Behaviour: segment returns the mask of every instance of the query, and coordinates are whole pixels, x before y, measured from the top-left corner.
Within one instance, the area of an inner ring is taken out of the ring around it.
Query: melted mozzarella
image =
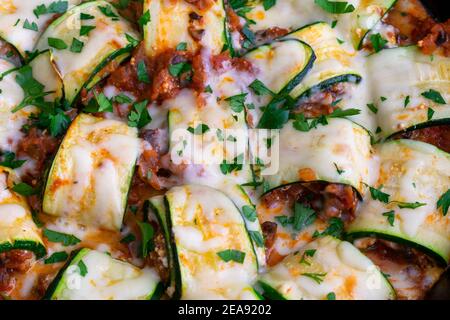
[[[377,150],[381,160],[379,177],[375,187],[383,186],[382,191],[390,195],[390,202],[386,204],[377,200],[373,200],[370,194],[366,195],[357,215],[357,219],[349,226],[348,233],[361,232],[378,233],[407,240],[425,247],[433,251],[447,261],[450,259],[450,217],[442,215],[442,209],[437,208],[437,203],[440,197],[447,191],[450,184],[450,156],[431,145],[422,142],[407,140],[397,140],[380,145]],[[413,203],[417,202],[425,205],[413,209],[409,208],[398,208],[398,202]],[[390,211],[394,209],[395,219],[392,227],[384,213]]]
[[[187,185],[173,188],[167,192],[166,197],[169,206],[170,216],[179,264],[182,286],[182,299],[238,299],[242,294],[255,280],[257,272],[257,263],[253,248],[242,217],[233,202],[222,193],[216,190],[207,187],[194,185]],[[234,261],[225,262],[218,256],[219,252],[230,249],[240,251],[246,255],[242,264]]]
[[[4,246],[7,249],[14,246],[15,242],[27,241],[39,245],[43,245],[38,228],[36,226],[32,218],[31,212],[24,197],[12,191],[11,189],[15,183],[17,183],[12,171],[3,167],[0,167],[0,248]]]
[[[54,160],[44,194],[43,206],[44,212],[52,215],[70,217],[82,224],[116,230],[120,228],[126,204],[127,195],[135,164],[140,148],[140,142],[137,136],[137,130],[115,120],[106,120],[81,113],[71,125]]]
[[[99,65],[114,54],[129,45],[126,35],[139,39],[139,35],[134,31],[129,23],[123,19],[113,19],[103,14],[99,9],[100,6],[107,6],[112,8],[111,5],[104,1],[96,1],[83,4],[70,10],[65,14],[53,22],[42,36],[37,46],[40,51],[50,49],[52,53],[52,59],[60,75],[63,80],[66,99],[71,102],[76,98],[82,87],[86,85],[89,79],[98,72]],[[59,50],[49,47],[48,38],[57,38],[65,42],[70,47],[74,38],[84,43],[81,52],[73,52],[68,49]],[[80,36],[80,30],[81,26],[93,26],[96,28],[91,30],[88,35]],[[94,19],[86,20],[79,20],[80,13],[88,14],[95,17]],[[95,77],[93,81],[89,81],[90,88],[101,78]],[[124,53],[118,57],[116,62],[124,59],[127,55]]]
[[[38,19],[33,12],[38,6],[44,5],[47,7],[56,0],[36,0],[32,1],[16,0],[2,0],[0,4],[0,36],[5,39],[14,46],[20,52],[22,56],[26,56],[26,52],[32,52],[39,38],[44,31],[47,25],[55,16],[55,14],[47,14],[39,15]],[[27,20],[30,25],[35,23],[38,31],[23,28]],[[80,0],[67,0],[69,8],[80,3]]]
[[[391,287],[377,267],[355,247],[348,242],[343,241],[327,236],[312,242],[303,248],[300,252],[290,255],[279,264],[260,277],[260,281],[276,290],[285,298],[291,300],[308,300],[312,299],[326,300],[329,293],[333,292],[338,300],[372,300],[393,299],[395,295]]]
[[[51,299],[56,300],[146,300],[151,298],[160,280],[155,270],[148,268],[140,269],[128,263],[118,260],[112,258],[108,255],[97,251],[87,249],[83,249],[78,253],[64,272],[54,293],[52,294]],[[80,260],[85,264],[87,273],[83,276],[80,265]]]
[[[265,177],[271,188],[298,181],[309,181],[322,180],[330,182],[349,184],[359,191],[363,193],[364,185],[369,178],[370,164],[372,160],[370,140],[369,136],[365,130],[347,119],[330,119],[326,126],[318,125],[316,129],[312,129],[307,132],[302,132],[293,128],[293,122],[288,122],[280,132],[279,165],[278,173]]]

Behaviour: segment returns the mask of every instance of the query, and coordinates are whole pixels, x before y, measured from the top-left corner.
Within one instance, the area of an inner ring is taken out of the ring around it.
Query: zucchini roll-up
[[[0,166],[0,253],[15,249],[28,250],[34,252],[37,258],[44,256],[46,252],[39,230],[35,224],[32,217],[31,211],[24,197],[18,194],[12,190],[17,181],[14,176],[12,170]]]
[[[104,68],[108,63],[111,67],[117,65],[127,57],[138,41],[139,36],[127,21],[120,17],[116,10],[107,1],[89,1],[71,9],[50,24],[40,39],[37,45],[37,50],[42,51],[50,48],[52,55],[52,60],[64,84],[65,98],[71,103],[75,100],[83,88],[90,88],[105,76]]]
[[[56,216],[61,216],[72,218],[81,224],[106,228],[112,230],[120,230],[126,205],[128,191],[130,186],[135,164],[140,148],[140,143],[137,137],[137,130],[120,121],[104,119],[81,113],[72,123],[53,161],[46,184],[43,201],[43,212]]]
[[[47,26],[55,17],[64,13],[70,8],[80,3],[82,0],[68,0],[64,1],[46,0],[29,1],[17,0],[7,0],[0,3],[0,37],[4,39],[14,46],[24,58],[34,50],[37,42]]]
[[[186,185],[170,189],[165,196],[163,210],[161,198],[151,199],[160,223],[164,231],[169,254],[168,260],[171,267],[172,276],[175,292],[174,296],[183,299],[258,299],[258,295],[254,293],[251,287],[257,276],[258,265],[252,242],[240,212],[234,204],[226,195],[219,191],[205,186],[193,185]]]
[[[162,286],[158,275],[156,271],[148,267],[140,269],[126,262],[114,259],[108,254],[85,248],[73,254],[70,260],[57,276],[49,288],[46,294],[46,299],[57,300],[143,300],[158,299],[162,293]]]
[[[387,137],[397,132],[416,126],[421,126],[438,122],[447,122],[450,117],[449,103],[450,99],[450,62],[448,58],[437,55],[431,59],[429,55],[425,55],[415,46],[408,46],[381,51],[368,57],[368,69],[371,76],[373,97],[385,97],[378,104],[378,110],[377,117],[382,137]]]
[[[373,235],[419,248],[429,253],[446,265],[450,260],[450,219],[446,212],[448,208],[448,191],[450,187],[450,155],[431,145],[422,142],[409,140],[398,140],[381,144],[378,148],[381,164],[379,177],[375,186],[371,188],[364,201],[355,220],[349,227],[347,231],[350,237],[355,238]]]
[[[188,51],[194,52],[203,47],[213,54],[219,54],[227,45],[226,15],[223,0],[208,1],[206,5],[198,6],[195,3],[181,0],[170,1],[160,0],[144,0],[144,17],[148,16],[148,21],[144,26],[144,38],[146,51],[149,56],[154,56],[167,50],[176,48],[180,43],[185,44]]]
[[[395,293],[387,280],[375,265],[355,247],[348,242],[339,240],[330,236],[317,239],[307,245],[298,252],[292,254],[267,272],[259,277],[259,283],[266,297],[273,299],[294,300],[374,300],[395,299]]]

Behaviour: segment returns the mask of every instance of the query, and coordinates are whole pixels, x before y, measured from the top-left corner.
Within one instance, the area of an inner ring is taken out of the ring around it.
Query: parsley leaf
[[[316,249],[307,249],[309,250],[305,250],[300,261],[301,264],[304,264],[310,266],[311,264],[308,260],[307,262],[307,257],[313,257],[315,255],[316,251]]]
[[[147,23],[151,21],[151,17],[150,12],[148,9],[138,20],[138,24],[142,27],[144,27]]]
[[[62,39],[49,37],[48,40],[48,44],[49,46],[58,50],[63,50],[68,48],[68,46]]]
[[[387,219],[390,225],[393,226],[394,226],[395,216],[395,211],[393,210],[390,211],[382,213],[383,216],[387,217]]]
[[[238,250],[230,249],[222,251],[216,253],[223,261],[228,262],[233,261],[241,264],[244,262],[246,253]]]
[[[329,300],[336,300],[336,296],[334,292],[329,292],[331,293],[328,293],[326,297],[328,301]]]
[[[265,11],[269,10],[271,8],[276,4],[276,0],[263,0],[263,6]]]
[[[405,97],[404,104],[404,108],[406,108],[410,102],[410,96],[409,95]]]
[[[342,220],[341,219],[336,217],[332,217],[328,222],[329,224],[326,230],[324,230],[321,234],[317,231],[314,232],[313,237],[313,238],[320,237],[328,235],[333,236],[337,238],[341,238],[342,237],[344,225]]]
[[[249,86],[255,93],[255,94],[259,96],[264,95],[274,95],[274,94],[270,89],[266,87],[264,83],[257,79],[253,81]]]
[[[34,22],[32,22],[30,23],[27,18],[24,23],[23,28],[26,29],[37,32],[38,31],[38,27],[36,23]]]
[[[415,209],[426,205],[426,203],[414,202],[413,203],[403,202],[395,201],[396,204],[397,202],[397,206],[402,209],[405,208]]]
[[[104,6],[98,6],[97,8],[107,17],[112,18],[112,20],[117,20],[119,18],[117,14],[113,11],[112,6],[108,5]]]
[[[179,51],[186,51],[187,49],[187,43],[185,42],[181,42],[176,46],[176,50]]]
[[[230,105],[231,108],[234,112],[239,113],[243,111],[245,107],[245,101],[247,94],[248,93],[243,93],[237,95],[226,98],[225,101],[227,101]]]
[[[72,43],[70,49],[70,51],[76,53],[80,53],[82,50],[84,46],[84,43],[81,41],[75,38],[73,38]]]
[[[113,111],[113,107],[111,101],[102,93],[98,94],[94,92],[94,95],[99,107],[98,108],[98,112],[111,112]]]
[[[13,169],[15,169],[20,167],[27,161],[25,160],[15,160],[16,155],[15,154],[14,152],[5,152],[3,155],[3,161],[0,162],[0,166],[7,167]]]
[[[148,74],[146,65],[144,61],[140,61],[138,64],[137,68],[137,72],[138,80],[141,82],[148,84],[150,83],[150,79]]]
[[[242,211],[245,218],[250,221],[253,222],[255,222],[257,219],[257,213],[255,207],[250,205],[246,205],[242,207]]]
[[[370,41],[375,52],[378,52],[382,50],[387,43],[387,39],[386,41],[379,33],[374,34],[370,35]]]
[[[47,229],[44,229],[43,234],[50,242],[61,243],[65,246],[72,246],[77,244],[82,241],[81,240],[74,236],[69,234],[62,233],[55,231]]]
[[[441,104],[446,104],[446,102],[440,93],[440,92],[437,91],[433,89],[429,89],[428,91],[421,93],[422,96],[436,103]]]
[[[205,124],[198,124],[196,128],[195,129],[192,127],[187,127],[189,128],[186,130],[195,135],[202,135],[210,130],[209,126]]]
[[[91,31],[96,28],[96,26],[92,26],[86,25],[88,26],[81,26],[80,31],[80,36],[86,36],[84,35],[88,36],[90,32]]]
[[[378,110],[378,109],[373,103],[369,103],[368,105],[367,103],[367,106],[370,110],[371,111],[375,114],[377,114]]]
[[[88,272],[88,270],[86,264],[82,261],[84,260],[80,260],[77,265],[78,265],[80,271],[80,275],[83,277],[85,277],[85,276]]]
[[[34,188],[26,183],[22,182],[15,184],[12,188],[12,190],[17,193],[24,196],[30,196],[39,193],[39,190]]]
[[[50,264],[62,262],[66,261],[68,258],[69,257],[67,253],[63,251],[59,252],[56,252],[54,253],[49,257],[44,260],[44,264]]]
[[[301,275],[305,276],[312,279],[313,280],[317,283],[320,284],[324,281],[324,277],[328,274],[326,273],[302,273]]]
[[[178,63],[169,65],[169,72],[172,76],[177,77],[178,77],[184,73],[188,72],[192,70],[192,67],[190,63],[188,62],[182,62]]]
[[[151,224],[150,224],[146,222],[140,222],[138,221],[137,223],[140,229],[141,233],[142,240],[141,245],[141,254],[142,258],[145,258],[148,254],[149,252],[153,250],[154,246],[153,240],[154,234],[154,230]]]
[[[353,5],[346,2],[336,1],[335,2],[326,0],[314,0],[314,3],[319,6],[324,10],[330,13],[337,14],[343,14],[353,12],[355,9]]]
[[[293,220],[292,225],[293,223],[293,229],[296,231],[300,231],[315,222],[316,216],[316,214],[314,210],[305,206],[298,202],[296,202],[294,206],[294,213]]]
[[[236,157],[236,158],[233,159],[233,163],[227,163],[226,160],[223,160],[222,164],[220,164],[220,168],[221,172],[225,175],[234,171],[238,171],[242,170],[243,164],[242,166],[243,160],[243,154],[241,154]]]
[[[153,120],[152,119],[148,111],[147,106],[148,102],[149,101],[145,100],[144,101],[137,103],[136,102],[133,106],[133,110],[129,113],[128,118],[128,125],[131,127],[136,127],[140,129],[144,127],[149,123]]]
[[[378,189],[369,186],[370,193],[373,200],[378,200],[385,203],[389,203],[389,199],[390,195],[381,191],[382,186]]]
[[[437,209],[442,208],[443,217],[444,216],[446,216],[448,212],[448,210],[450,206],[450,189],[448,189],[439,199],[437,203]]]
[[[432,108],[429,107],[427,111],[427,120],[431,120],[435,112]]]
[[[340,169],[336,163],[333,163],[335,167],[338,174],[340,175],[346,171],[341,169]]]

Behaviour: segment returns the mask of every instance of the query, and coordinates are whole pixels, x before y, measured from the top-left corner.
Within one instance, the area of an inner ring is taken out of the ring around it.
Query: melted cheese
[[[387,204],[377,200],[373,200],[369,193],[365,196],[363,204],[358,210],[357,219],[349,226],[348,233],[364,232],[378,233],[403,239],[418,244],[427,248],[449,261],[450,257],[450,216],[443,216],[442,210],[437,208],[438,199],[448,190],[450,183],[450,156],[431,145],[417,141],[405,140],[398,140],[379,145],[378,150],[381,160],[380,174],[375,187],[383,186],[382,191],[390,195],[391,202]],[[397,202],[413,203],[417,202],[426,204],[415,209],[407,208],[399,208]],[[395,210],[394,226],[390,226],[388,219],[383,213]]]
[[[44,31],[49,22],[55,17],[55,14],[47,14],[39,15],[38,19],[33,12],[38,6],[43,5],[47,7],[56,0],[35,0],[31,1],[17,0],[3,0],[0,4],[0,36],[10,43],[19,51],[21,55],[25,57],[27,53],[33,51],[38,40]],[[37,27],[37,31],[24,28],[24,25],[28,19],[29,24],[35,23]],[[82,0],[65,0],[68,2],[69,8],[80,3]]]
[[[173,188],[166,193],[166,198],[169,205],[170,216],[180,271],[182,287],[181,289],[182,299],[238,299],[253,282],[257,274],[257,263],[253,248],[242,217],[233,202],[222,193],[214,189],[202,186],[192,185],[187,185]],[[234,261],[224,262],[217,253],[228,249],[237,250],[246,254],[242,264]]]
[[[128,127],[125,123],[113,120],[107,120],[84,114],[80,114],[71,125],[54,160],[49,176],[44,195],[43,206],[44,212],[53,215],[70,217],[82,224],[102,227],[107,229],[118,230],[121,226],[129,188],[135,164],[140,148],[140,143],[137,137],[137,129]]]
[[[385,96],[386,100],[378,102],[378,123],[382,130],[381,136],[385,137],[391,134],[421,123],[427,122],[429,107],[434,111],[433,120],[450,118],[450,59],[438,56],[432,57],[422,54],[416,46],[409,46],[395,49],[383,50],[376,54],[372,55],[368,58],[368,67],[372,80],[373,97]],[[426,98],[421,94],[431,89],[440,92],[446,103],[438,104]],[[405,107],[405,101],[409,96],[409,102]]]
[[[54,293],[52,294],[51,299],[56,300],[147,300],[152,297],[160,280],[155,270],[148,268],[140,269],[132,265],[122,261],[113,259],[108,255],[97,251],[84,249],[78,253],[64,272]],[[79,266],[81,260],[86,267],[87,273],[83,276]]]
[[[322,180],[330,182],[349,184],[362,193],[364,189],[364,183],[368,182],[372,158],[370,140],[369,136],[365,130],[347,119],[330,119],[329,124],[324,126],[320,125],[315,129],[305,132],[298,131],[293,126],[293,122],[288,122],[280,132],[279,172],[276,174],[265,177],[271,188],[298,181],[311,181]],[[339,173],[337,169],[344,171]]]
[[[303,248],[300,252],[290,255],[279,264],[260,277],[260,281],[276,290],[285,298],[291,300],[326,300],[329,293],[333,292],[338,300],[381,300],[394,298],[394,292],[377,267],[355,247],[350,243],[327,236],[312,242]],[[312,256],[305,254],[305,250],[316,250]],[[316,276],[317,280],[312,279]]]
[[[107,6],[112,8],[111,5],[104,1],[96,1],[83,4],[70,10],[65,14],[53,22],[42,36],[37,46],[40,51],[50,49],[52,53],[52,59],[60,75],[63,80],[66,99],[71,103],[79,93],[81,89],[93,75],[100,71],[99,66],[121,50],[130,45],[126,37],[127,34],[135,39],[139,39],[139,35],[135,32],[127,21],[121,18],[113,19],[103,14],[99,9],[100,6]],[[48,44],[48,38],[57,38],[65,42],[68,47],[67,49],[61,50],[50,48]],[[84,43],[82,51],[78,53],[69,50],[74,38]],[[81,26],[95,26],[95,29],[91,30],[88,35],[80,36],[80,30]],[[94,19],[86,20],[79,20],[80,13],[88,14],[95,17]],[[118,60],[122,60],[128,55],[124,52],[119,56]],[[88,84],[92,87],[95,81]],[[96,81],[100,80],[97,76]],[[111,9],[116,13],[115,9]]]
[[[219,54],[222,50],[225,44],[225,12],[222,0],[216,0],[210,9],[201,11],[194,5],[182,0],[144,0],[144,12],[150,11],[151,17],[151,21],[144,26],[144,34],[146,50],[149,56],[154,56],[168,49],[176,48],[179,43],[187,43],[187,51],[195,51],[201,47],[203,47],[215,54]],[[193,38],[191,34],[190,29],[197,31],[201,33],[200,40]],[[202,18],[197,20],[190,18],[191,14],[196,14]]]
[[[19,243],[28,242],[27,245],[29,249],[33,250],[32,246],[43,246],[43,244],[39,230],[33,221],[31,212],[24,197],[12,191],[11,189],[17,182],[12,171],[4,167],[0,167],[0,252],[20,246]]]

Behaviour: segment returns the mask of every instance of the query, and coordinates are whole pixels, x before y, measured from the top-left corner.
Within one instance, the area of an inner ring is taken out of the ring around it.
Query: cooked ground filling
[[[414,300],[419,299],[423,299],[425,294],[434,284],[439,278],[443,270],[432,258],[421,252],[407,245],[396,243],[390,241],[372,238],[365,238],[355,241],[356,246],[377,265],[388,278],[396,291],[398,299],[409,299]]]
[[[409,131],[397,134],[393,136],[393,139],[408,139],[420,141],[428,143],[433,145],[437,147],[446,152],[450,152],[450,127],[447,125],[438,125]]]

